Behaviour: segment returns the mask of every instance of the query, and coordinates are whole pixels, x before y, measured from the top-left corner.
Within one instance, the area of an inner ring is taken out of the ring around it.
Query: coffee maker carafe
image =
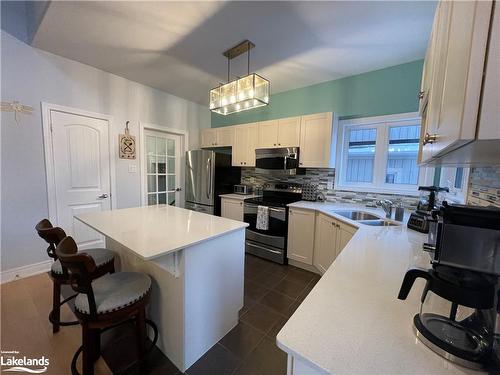
[[[458,205],[449,205],[443,201],[443,206],[432,214],[436,221],[428,235],[434,242],[424,244],[425,251],[432,249],[432,269],[412,268],[405,274],[398,298],[405,300],[416,278],[424,278],[426,282],[421,298],[420,312],[414,316],[414,327],[417,337],[434,351],[449,360],[471,368],[492,368],[500,372],[500,210]]]

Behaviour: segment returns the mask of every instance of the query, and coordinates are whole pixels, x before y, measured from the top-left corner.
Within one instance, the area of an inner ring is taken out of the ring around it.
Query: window
[[[465,203],[468,185],[469,168],[459,167],[436,167],[434,173],[434,185],[449,188],[450,192],[443,195],[447,200],[456,203]]]
[[[417,187],[420,177],[420,169],[417,164],[420,130],[420,120],[416,113],[387,116],[341,121],[339,132],[339,150],[337,158],[336,188],[343,190],[413,194],[417,194]]]

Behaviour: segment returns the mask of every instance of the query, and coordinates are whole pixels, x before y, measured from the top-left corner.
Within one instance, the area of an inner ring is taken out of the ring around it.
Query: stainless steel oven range
[[[288,204],[301,200],[301,189],[300,185],[293,184],[277,183],[272,186],[266,187],[262,196],[245,200],[244,207],[244,221],[250,225],[246,230],[246,252],[281,264],[285,264],[287,259],[286,251],[288,226]],[[266,230],[261,229],[257,229],[257,218],[258,206],[264,206],[268,207],[268,224]]]

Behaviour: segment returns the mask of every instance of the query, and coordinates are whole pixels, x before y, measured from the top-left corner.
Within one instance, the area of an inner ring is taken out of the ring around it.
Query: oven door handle
[[[283,253],[281,252],[267,248],[266,248],[262,246],[251,243],[247,241],[246,240],[246,245],[258,248],[262,250],[268,251],[273,253],[281,255]]]
[[[286,210],[285,208],[278,208],[268,207],[269,211],[277,212],[281,212],[280,213],[287,211]],[[253,207],[257,208],[259,205],[251,203],[245,203],[245,206],[250,208],[250,207],[254,208]]]

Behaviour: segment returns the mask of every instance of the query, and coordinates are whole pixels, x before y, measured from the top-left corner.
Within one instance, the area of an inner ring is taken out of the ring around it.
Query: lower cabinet
[[[315,211],[294,208],[290,208],[289,211],[288,237],[287,256],[288,258],[310,265],[314,264],[313,263],[314,231],[315,231]]]
[[[221,197],[221,216],[226,218],[235,220],[239,221],[243,221],[244,215],[244,211],[243,200],[227,198]]]
[[[292,208],[289,211],[288,240],[288,258],[302,263],[308,265],[313,265],[321,274],[325,273],[332,263],[356,232],[357,228],[322,213],[311,210]]]
[[[288,354],[287,365],[287,375],[327,375],[328,373],[315,367],[311,364],[303,360]]]

